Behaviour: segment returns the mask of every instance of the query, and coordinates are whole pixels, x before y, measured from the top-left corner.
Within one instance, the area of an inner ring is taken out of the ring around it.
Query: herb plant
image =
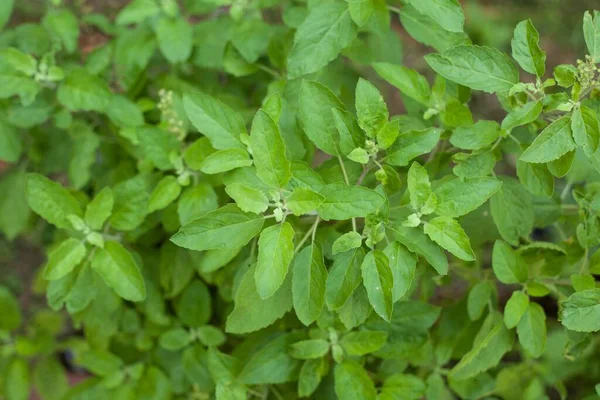
[[[0,286],[0,399],[27,399],[33,389],[44,399],[289,399],[396,400],[597,398],[600,393],[600,290],[593,274],[600,274],[600,127],[597,114],[600,110],[600,14],[586,11],[582,27],[587,51],[576,63],[550,66],[531,20],[517,24],[508,53],[473,43],[464,30],[465,17],[457,0],[133,0],[112,17],[52,0],[39,22],[19,23],[10,19],[17,0],[0,1],[0,159],[6,163],[0,181],[0,230],[7,241],[24,240],[44,248],[47,256],[35,285],[45,295],[49,308],[23,314],[10,286]],[[425,75],[403,65],[401,36],[391,26],[403,28],[414,40],[430,47]],[[58,355],[66,352],[90,376],[71,388]],[[497,102],[504,112],[496,119],[474,115],[468,106]],[[91,50],[81,42],[91,31],[104,39]],[[404,112],[392,116],[391,96],[400,96]]]

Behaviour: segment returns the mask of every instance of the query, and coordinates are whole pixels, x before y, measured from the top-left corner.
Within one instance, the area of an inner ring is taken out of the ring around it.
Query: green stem
[[[316,229],[320,220],[321,219],[317,216],[316,220],[306,233],[299,243],[295,248],[294,252],[297,253],[305,243],[308,239],[310,237],[312,237],[314,242],[314,236],[316,233]]]

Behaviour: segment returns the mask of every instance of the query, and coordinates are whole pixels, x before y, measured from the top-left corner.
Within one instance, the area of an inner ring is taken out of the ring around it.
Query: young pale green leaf
[[[77,200],[63,187],[59,184],[37,173],[30,173],[27,177],[27,201],[32,210],[50,223],[60,228],[71,228],[71,225],[67,217],[72,214],[81,217],[83,214]]]
[[[490,199],[490,208],[493,220],[501,236],[505,241],[514,246],[518,246],[520,238],[529,234],[533,228],[534,222],[534,212],[531,194],[514,179],[504,178],[502,186],[498,192]]]
[[[412,252],[424,257],[427,261],[439,274],[444,275],[448,274],[448,260],[443,250],[438,246],[426,235],[420,229],[402,226],[401,224],[397,224],[392,227],[388,226],[387,228],[394,234],[395,239]]]
[[[431,18],[439,24],[444,29],[451,32],[463,32],[464,16],[460,3],[456,0],[411,0],[409,3],[419,12]]]
[[[366,132],[367,136],[374,138],[383,127],[388,122],[389,114],[386,104],[379,90],[372,84],[368,81],[360,78],[356,86],[355,99],[355,105],[359,126]]]
[[[554,176],[558,178],[564,177],[570,170],[573,165],[575,158],[576,151],[574,150],[565,154],[557,159],[547,163],[546,165],[550,173]]]
[[[368,331],[355,331],[344,335],[340,341],[340,344],[346,353],[353,356],[360,356],[375,352],[381,348],[385,343],[388,336],[388,332],[382,331]]]
[[[324,201],[317,209],[319,216],[325,220],[346,220],[355,217],[364,217],[380,208],[385,203],[385,198],[380,194],[373,190],[360,186],[351,186],[341,183],[328,184],[320,193],[324,197]]]
[[[396,119],[389,122],[378,132],[376,137],[378,146],[382,149],[386,149],[392,146],[398,137],[399,134],[400,124],[399,120]]]
[[[111,215],[114,203],[114,198],[112,189],[110,187],[106,187],[101,190],[87,206],[84,217],[85,221],[92,230],[100,230],[104,224]]]
[[[255,236],[260,232],[264,223],[264,217],[251,213],[246,213],[242,211],[234,205],[230,204],[217,210],[210,212],[199,218],[195,219],[181,227],[177,233],[171,239],[172,242],[181,247],[199,251],[203,250],[220,249],[236,249],[244,246]]]
[[[238,182],[236,182],[229,185],[225,188],[226,193],[233,199],[241,210],[245,212],[250,212],[259,214],[267,210],[269,202],[267,198],[262,191],[243,184]]]
[[[345,360],[342,364],[337,364],[334,371],[335,379],[335,393],[339,399],[350,400],[375,400],[378,395],[373,382],[363,367],[354,361],[349,360]]]
[[[600,331],[600,289],[594,289],[581,291],[573,294],[566,300],[560,302],[559,319],[566,328],[573,331],[582,332],[593,332]]]
[[[528,278],[528,270],[527,265],[519,253],[515,252],[508,244],[499,240],[494,243],[492,255],[492,265],[494,273],[499,281],[506,284],[524,283]]]
[[[484,311],[488,306],[493,294],[495,288],[492,282],[486,280],[477,283],[469,292],[467,300],[467,311],[469,318],[473,321],[480,319]]]
[[[518,126],[525,125],[532,122],[536,120],[542,111],[543,107],[543,102],[540,100],[527,103],[512,110],[504,119],[501,124],[501,128],[509,131]]]
[[[590,155],[594,153],[598,148],[600,140],[600,125],[596,114],[590,107],[582,106],[573,112],[571,122],[571,128],[574,140],[577,145],[583,147],[587,154]]]
[[[11,47],[8,47],[0,50],[0,57],[2,58],[2,62],[7,64],[17,71],[22,72],[27,75],[30,76],[34,75],[37,70],[37,62],[34,57],[15,48]]]
[[[544,353],[546,346],[546,316],[543,308],[538,303],[529,303],[529,304],[525,313],[520,320],[517,326],[517,331],[519,342],[528,353],[535,358],[539,357]]]
[[[406,247],[401,244],[397,241],[393,241],[384,249],[384,253],[388,258],[390,267],[392,271],[394,285],[393,286],[393,301],[395,302],[402,298],[408,291],[411,288],[416,269],[417,259],[415,255],[407,250]]]
[[[364,146],[365,138],[365,134],[360,127],[355,117],[349,112],[336,108],[332,108],[331,110],[338,133],[339,137],[339,149],[343,155],[347,155],[357,148],[361,148]]]
[[[511,296],[507,302],[504,311],[504,322],[507,328],[510,329],[515,328],[527,310],[529,305],[529,298],[524,292],[520,291],[514,291]]]
[[[150,196],[148,203],[148,212],[152,212],[166,208],[168,206],[179,197],[182,189],[181,185],[177,182],[177,178],[171,175],[167,175],[160,180]]]
[[[565,116],[555,121],[547,127],[537,136],[533,142],[521,156],[519,160],[532,163],[544,163],[555,160],[567,153],[575,149],[576,145],[572,138],[571,121],[569,117]]]
[[[356,148],[350,152],[347,156],[350,160],[354,161],[361,164],[366,164],[368,163],[370,158],[368,153],[365,149],[361,148]]]
[[[473,377],[497,365],[506,352],[512,348],[514,338],[504,325],[502,321],[496,321],[491,314],[484,324],[476,338],[471,350],[462,357],[459,363],[454,366],[450,372],[450,377],[453,379],[461,380]]]
[[[146,288],[142,274],[136,262],[133,257],[119,242],[109,241],[105,243],[104,249],[97,249],[95,255],[92,260],[91,266],[102,278],[106,284],[110,287],[121,297],[134,302],[143,301],[146,297]]]
[[[474,261],[475,257],[468,237],[457,221],[451,218],[443,216],[439,216],[424,224],[424,232],[435,242],[445,249],[459,258],[466,261]]]
[[[470,126],[459,127],[455,130],[450,138],[450,143],[456,147],[467,150],[476,150],[490,145],[498,139],[500,132],[500,127],[498,123],[494,121],[481,120]]]
[[[408,172],[407,181],[408,190],[410,195],[410,201],[414,210],[418,212],[423,208],[432,194],[430,180],[426,169],[417,162],[413,162]]]
[[[344,306],[353,293],[361,283],[361,266],[365,255],[364,251],[360,246],[353,249],[339,254],[334,258],[334,262],[332,267],[328,274],[326,283],[325,300],[327,305],[330,310],[337,310]]]
[[[458,217],[470,213],[481,206],[501,188],[502,182],[496,178],[488,177],[466,179],[465,180],[455,179],[447,182],[438,187],[434,192],[437,198],[437,204],[436,213],[449,217]]]
[[[577,77],[577,69],[574,65],[568,64],[560,64],[555,67],[553,71],[553,75],[555,80],[558,85],[567,88],[571,87],[576,81]]]
[[[394,166],[404,166],[408,165],[410,161],[420,155],[430,152],[438,142],[442,131],[437,128],[430,128],[422,130],[412,130],[400,134],[393,145],[387,150],[387,154],[383,161]]]
[[[600,19],[598,10],[591,13],[587,10],[584,15],[583,22],[583,30],[585,42],[589,53],[595,63],[600,59]]]
[[[328,341],[323,339],[311,339],[297,342],[291,345],[289,349],[289,352],[292,357],[303,360],[314,359],[322,357],[328,353],[330,345]]]
[[[239,148],[231,148],[227,149],[219,150],[207,156],[201,166],[201,171],[207,174],[216,174],[229,171],[238,168],[251,166],[253,162],[250,158],[246,150]]]
[[[512,56],[526,72],[542,77],[545,73],[545,68],[546,54],[539,46],[539,35],[529,18],[517,24],[511,44],[512,48]]]
[[[215,149],[239,148],[244,149],[245,147],[240,140],[240,134],[246,133],[246,128],[243,120],[241,116],[228,106],[215,98],[199,92],[192,94],[188,94],[184,96],[183,101],[185,111],[188,117],[196,129],[208,138]]]
[[[324,196],[308,188],[299,187],[294,189],[290,196],[286,200],[287,207],[291,210],[294,215],[298,216],[309,213],[317,209],[324,201]]]
[[[288,78],[292,79],[318,71],[336,58],[340,51],[348,46],[353,41],[357,34],[357,28],[351,17],[346,4],[334,2],[327,2],[313,8],[296,32],[294,39],[294,44],[287,60],[288,72]]]
[[[368,295],[369,301],[378,315],[388,322],[391,319],[393,310],[393,276],[387,256],[382,251],[376,250],[372,250],[364,258],[361,268],[363,283]]]
[[[381,77],[394,86],[407,96],[420,103],[428,107],[431,95],[431,90],[426,78],[414,70],[403,66],[386,63],[375,63],[373,66],[375,70]]]
[[[362,243],[362,236],[358,232],[354,231],[349,231],[351,232],[346,233],[341,236],[333,243],[332,250],[332,254],[335,255],[341,253],[360,247]]]
[[[344,105],[328,88],[317,82],[311,81],[303,81],[301,85],[299,99],[299,113],[300,119],[307,137],[315,144],[315,146],[326,153],[334,156],[338,154],[338,144],[340,141],[340,137],[332,109],[344,110]]]
[[[489,93],[502,92],[508,92],[519,80],[519,73],[516,67],[506,54],[492,48],[470,45],[459,45],[449,49],[442,54],[430,54],[424,57],[430,67],[444,77],[455,82],[473,89],[485,91]]]
[[[256,288],[261,298],[265,299],[273,295],[282,285],[288,272],[289,266],[294,254],[294,247],[293,243],[294,231],[289,221],[266,228],[261,233],[258,242],[259,251],[257,264],[255,272]]]
[[[293,268],[292,287],[294,309],[298,318],[304,325],[308,326],[318,318],[323,308],[325,301],[326,282],[328,277],[327,271],[324,264],[322,248],[318,243],[313,242],[312,244],[304,248],[296,257]]]
[[[255,278],[255,265],[244,274],[235,295],[234,309],[228,317],[226,323],[226,331],[231,333],[240,334],[256,331],[268,326],[281,317],[292,308],[291,282],[291,274],[288,275],[280,289],[272,296],[266,299],[262,299],[259,295],[256,287]]]
[[[275,121],[263,110],[259,110],[256,114],[253,121],[251,130],[250,143],[258,175],[262,181],[271,186],[279,188],[283,188],[291,178],[291,163],[287,158],[285,144]]]
[[[84,259],[87,253],[85,245],[82,241],[72,238],[68,238],[50,252],[44,273],[44,278],[48,280],[57,280],[69,273]]]

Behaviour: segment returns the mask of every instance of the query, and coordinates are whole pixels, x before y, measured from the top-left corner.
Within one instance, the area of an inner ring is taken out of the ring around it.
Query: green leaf
[[[470,150],[477,150],[488,146],[495,142],[498,138],[500,133],[500,127],[498,123],[494,121],[481,120],[470,126],[459,127],[455,130],[450,138],[450,142],[452,145],[461,149]]]
[[[539,35],[530,19],[519,22],[514,31],[514,36],[511,42],[512,52],[512,56],[524,70],[539,77],[543,77],[545,73],[545,68],[546,54],[539,46]]]
[[[501,181],[495,178],[488,177],[461,180],[458,178],[447,182],[438,187],[434,192],[437,197],[437,204],[436,213],[450,217],[458,217],[469,213],[480,207],[483,204],[491,197],[498,192],[502,185]]]
[[[177,212],[181,225],[185,225],[196,219],[205,216],[206,213],[217,210],[219,204],[219,200],[215,192],[214,188],[207,183],[201,183],[194,187],[189,187],[185,190],[184,190],[177,203]]]
[[[410,195],[410,201],[414,210],[418,212],[425,206],[432,195],[431,186],[427,170],[417,162],[413,162],[408,172],[407,181],[408,190]]]
[[[212,309],[212,299],[208,288],[201,280],[195,279],[183,290],[174,305],[176,314],[180,321],[187,326],[192,327],[200,327],[208,323],[211,317]]]
[[[13,10],[14,4],[14,0],[8,0],[1,3],[0,4],[0,30],[2,30],[7,22],[8,22],[11,16]]]
[[[338,254],[334,259],[334,263],[327,277],[325,296],[325,300],[327,305],[330,310],[337,310],[344,306],[357,288],[361,282],[361,266],[365,255],[364,250],[360,247]]]
[[[85,245],[82,241],[72,238],[68,238],[50,252],[48,258],[44,273],[44,278],[48,280],[57,280],[69,273],[83,260],[87,253]]]
[[[14,163],[18,161],[23,151],[23,146],[18,131],[8,124],[0,120],[0,161],[4,161],[10,163]]]
[[[184,96],[183,101],[185,111],[188,117],[196,129],[208,138],[215,149],[239,148],[244,149],[245,147],[240,140],[240,134],[246,133],[246,128],[243,120],[240,115],[228,106],[220,101],[200,92],[196,92],[193,94],[188,94]]]
[[[112,98],[112,94],[108,86],[105,81],[89,72],[83,68],[75,68],[68,74],[66,78],[60,85],[57,92],[57,98],[60,104],[72,111],[89,111],[104,112],[108,107]]]
[[[147,206],[149,195],[150,183],[146,176],[142,175],[137,176],[121,182],[113,187],[114,203],[113,211],[109,221],[113,228],[122,231],[129,231],[134,229],[142,224],[147,214]]]
[[[51,10],[44,16],[42,23],[51,36],[52,36],[59,41],[68,53],[73,53],[78,49],[79,33],[79,24],[76,16],[72,12],[65,8],[61,9]]]
[[[504,312],[504,322],[507,328],[510,329],[515,328],[527,310],[529,305],[529,298],[524,292],[520,291],[515,291],[508,300],[505,307]]]
[[[108,116],[113,123],[120,127],[127,128],[136,128],[144,125],[144,117],[142,112],[134,102],[123,96],[117,95],[112,97],[111,101],[108,106],[107,113]]]
[[[193,31],[191,25],[183,18],[175,18],[163,17],[158,20],[155,27],[159,48],[167,60],[171,63],[178,63],[186,61],[190,57],[193,43]]]
[[[190,344],[191,340],[190,335],[185,329],[180,328],[176,328],[167,331],[161,334],[159,338],[159,345],[164,349],[171,351],[176,351],[186,347]]]
[[[467,303],[467,311],[469,318],[473,321],[478,320],[482,315],[492,297],[495,288],[492,282],[486,280],[476,283],[469,292]]]
[[[208,213],[184,225],[179,230],[170,240],[178,246],[194,250],[226,249],[224,248],[236,249],[244,246],[255,236],[260,232],[264,223],[264,218],[255,214],[243,212],[234,205],[229,204],[217,210]]]
[[[72,228],[67,216],[74,215],[81,217],[83,214],[77,200],[64,188],[59,184],[37,173],[30,173],[27,177],[27,201],[32,210],[50,223],[60,228]]]
[[[31,387],[29,366],[25,360],[19,358],[15,358],[5,367],[4,372],[5,376],[3,380],[3,394],[5,394],[7,400],[26,400],[30,398],[30,385]]]
[[[341,253],[360,247],[362,244],[362,237],[359,233],[355,231],[351,231],[342,235],[333,243],[332,250],[332,254],[335,255]]]
[[[554,178],[545,164],[537,164],[527,163],[517,159],[517,175],[522,185],[534,196],[539,196],[552,197],[554,190],[554,184],[555,186]]]
[[[257,290],[261,298],[265,299],[273,295],[282,285],[288,272],[289,266],[294,254],[294,247],[293,243],[294,231],[289,221],[266,228],[261,233],[258,242],[259,251],[257,264],[255,272],[255,277]]]
[[[123,361],[117,356],[106,350],[101,350],[89,349],[81,354],[78,358],[78,362],[89,371],[97,375],[105,377],[118,370],[122,367]]]
[[[167,175],[160,180],[150,196],[148,203],[148,212],[152,212],[166,208],[168,206],[179,197],[182,189],[180,184],[177,182],[177,178],[171,175]]]
[[[351,186],[341,183],[328,184],[320,193],[324,197],[324,201],[317,209],[318,215],[325,220],[346,220],[355,217],[364,217],[375,211],[384,204],[385,198],[380,194],[373,190],[360,186]]]
[[[106,187],[99,192],[98,192],[92,201],[87,206],[84,217],[85,221],[92,230],[100,230],[110,216],[112,212],[114,204],[114,198],[112,189],[110,187]]]
[[[411,130],[400,134],[393,145],[387,150],[387,154],[383,161],[394,166],[404,166],[408,165],[410,161],[420,155],[430,152],[437,144],[442,132],[439,128],[430,128],[422,130]]]
[[[590,107],[582,106],[573,112],[571,122],[571,128],[574,140],[577,145],[583,147],[587,154],[590,155],[594,153],[598,148],[600,140],[600,125],[596,114]]]
[[[413,5],[407,5],[402,7],[400,14],[400,19],[403,27],[408,33],[412,37],[419,42],[434,48],[439,52],[443,52],[455,45],[470,43],[469,37],[463,32],[451,32],[445,29],[437,22],[432,18],[424,13],[419,12]]]
[[[381,392],[378,396],[378,400],[418,400],[424,398],[426,387],[425,383],[419,378],[417,376],[399,373],[396,373],[387,378],[384,382]],[[438,398],[431,397],[427,397],[428,399],[439,400]]]
[[[459,45],[451,48],[442,54],[430,54],[425,57],[426,62],[439,74],[448,79],[472,89],[485,91],[489,93],[502,92],[508,92],[519,80],[519,73],[516,67],[507,55],[495,49],[479,46]]]
[[[274,120],[263,110],[259,110],[256,114],[252,124],[250,140],[255,166],[256,164],[257,174],[263,182],[273,187],[284,188],[291,178],[291,164],[286,155],[286,148],[278,127]]]
[[[366,132],[367,136],[374,138],[377,134],[388,122],[389,114],[387,107],[382,95],[376,87],[368,81],[361,78],[359,78],[356,88],[355,99],[355,104],[358,121],[359,126]]]
[[[382,149],[386,149],[392,146],[398,137],[399,134],[400,124],[399,120],[396,119],[389,122],[378,132],[376,137],[378,146]]]
[[[555,80],[558,85],[566,88],[570,87],[575,83],[577,74],[577,69],[574,65],[568,64],[557,65],[554,69],[553,74]]]
[[[555,121],[544,129],[535,139],[531,145],[527,148],[520,158],[523,162],[538,163],[545,163],[559,158],[570,151],[574,150],[576,146],[572,138],[570,117],[564,116]]]
[[[32,76],[36,73],[37,69],[37,63],[36,59],[32,56],[17,49],[12,47],[8,47],[0,50],[0,57],[2,57],[2,62],[6,64],[11,66],[15,70],[23,73],[28,76]]]
[[[236,24],[233,30],[231,41],[232,43],[241,55],[247,62],[252,63],[256,62],[259,58],[266,50],[273,32],[272,26],[264,22],[260,19],[248,19]]]
[[[267,198],[262,191],[240,183],[236,182],[229,185],[225,188],[226,193],[233,199],[241,210],[245,212],[250,212],[259,214],[267,210],[269,202]]]
[[[462,11],[460,3],[456,0],[425,0],[421,1],[415,0],[411,0],[410,3],[419,12],[430,17],[440,25],[444,29],[451,32],[462,32],[464,23],[464,15]]]
[[[289,349],[290,355],[295,358],[304,360],[311,359],[319,358],[327,354],[329,350],[329,341],[322,339],[312,339],[310,340],[305,340],[292,344]]]
[[[396,240],[397,240],[411,251],[425,258],[430,265],[439,273],[437,274],[446,275],[448,272],[448,260],[443,250],[438,246],[425,234],[420,229],[408,227],[405,227],[400,224],[397,224],[392,227],[386,227],[391,231],[392,231]]]
[[[35,389],[44,400],[58,400],[63,399],[66,393],[69,389],[69,384],[67,378],[66,372],[60,362],[54,357],[45,357],[36,362],[33,372],[33,380]]]
[[[353,21],[360,27],[364,25],[368,22],[374,11],[374,4],[373,0],[347,0],[350,14]]]
[[[382,331],[354,331],[343,336],[339,343],[347,354],[354,356],[360,356],[375,352],[381,348],[385,343],[388,336],[388,332]]]
[[[325,358],[321,358],[317,359],[306,360],[301,368],[298,380],[298,395],[302,397],[307,397],[313,394],[319,385],[323,377],[328,371],[328,364]]]
[[[362,366],[354,361],[349,360],[345,360],[342,364],[337,364],[334,371],[335,379],[335,393],[339,399],[350,400],[376,400],[377,392],[373,382]]]
[[[115,20],[117,25],[127,25],[140,23],[147,19],[155,16],[160,13],[160,6],[153,0],[134,0],[121,9]]]
[[[350,45],[357,34],[357,28],[351,18],[349,11],[344,3],[328,2],[313,9],[297,30],[294,39],[294,44],[288,58],[288,78],[293,79],[320,70],[336,58],[340,51]]]
[[[600,330],[600,289],[596,289],[586,290],[574,293],[566,300],[560,302],[559,320],[569,330],[580,332],[595,332]]]
[[[120,297],[134,302],[143,301],[146,297],[146,289],[144,280],[139,267],[133,257],[119,242],[109,241],[105,243],[104,249],[97,249],[95,255],[92,260],[91,266],[103,279],[105,283],[113,289]]]
[[[415,255],[407,250],[406,247],[401,244],[397,241],[392,241],[384,250],[385,255],[388,257],[390,267],[392,271],[394,285],[393,286],[393,301],[395,302],[402,298],[408,291],[411,288],[416,269],[417,259]]]
[[[22,201],[26,198],[28,175],[22,171],[16,170],[12,172],[5,173],[0,181],[0,193],[4,193],[0,198],[0,230],[10,242],[26,229],[31,213],[31,211],[27,201]]]
[[[286,198],[286,204],[290,211],[292,211],[294,215],[298,216],[312,212],[322,204],[324,200],[324,196],[308,188],[298,187],[293,190],[290,196]]]
[[[308,326],[318,318],[322,311],[325,300],[326,283],[328,276],[324,263],[322,250],[319,244],[314,242],[309,246],[305,247],[296,257],[293,270],[292,287],[294,309],[298,318],[304,325]]]
[[[501,189],[490,199],[490,208],[492,217],[500,235],[505,241],[514,246],[518,246],[520,237],[526,236],[532,231],[534,222],[534,212],[531,195],[527,190],[514,179],[510,178],[503,178],[503,183]]]
[[[0,306],[2,309],[2,319],[0,319],[0,330],[5,331],[12,331],[16,329],[21,325],[22,317],[18,302],[14,295],[4,286],[0,284]]]
[[[527,265],[519,253],[515,252],[508,244],[498,239],[494,244],[492,256],[492,265],[494,273],[499,281],[506,284],[513,284],[526,282],[528,278],[528,269]]]
[[[540,100],[527,103],[512,110],[504,119],[501,124],[501,128],[505,130],[511,130],[515,127],[525,125],[532,122],[536,120],[542,111],[543,107],[543,102]]]
[[[266,299],[262,299],[259,295],[256,287],[255,278],[255,265],[244,274],[235,295],[234,309],[229,315],[226,322],[226,331],[231,333],[240,334],[256,331],[268,326],[281,317],[292,308],[291,274],[289,274],[283,284],[275,294]]]
[[[374,63],[373,66],[376,72],[384,79],[397,88],[403,93],[414,100],[426,106],[429,105],[431,94],[431,90],[426,78],[414,70],[403,66],[386,63]]]
[[[180,143],[174,135],[164,130],[154,127],[137,128],[139,144],[145,159],[149,160],[157,168],[164,171],[170,170],[174,168],[171,158],[171,154],[179,152]]]
[[[449,375],[452,379],[461,380],[467,379],[475,376],[497,365],[506,352],[512,348],[513,342],[513,336],[504,325],[502,321],[495,321],[494,315],[490,315],[486,321],[475,339],[472,349],[463,356],[458,364],[452,368]]]
[[[546,345],[546,316],[542,307],[536,303],[529,303],[529,304],[525,313],[520,320],[517,327],[517,331],[519,342],[528,353],[535,358],[539,357],[544,353]]]
[[[235,169],[249,166],[253,163],[246,150],[239,148],[230,148],[216,151],[207,156],[201,166],[201,171],[207,174],[216,174],[229,171]]]
[[[439,216],[424,224],[424,232],[434,241],[442,247],[459,258],[466,261],[471,261],[475,260],[475,256],[471,247],[469,239],[463,229],[455,219],[443,216]]]
[[[600,57],[600,19],[598,16],[598,11],[594,11],[591,15],[589,11],[586,11],[584,15],[583,22],[583,31],[586,45],[589,53],[592,57],[593,61],[596,62]]]
[[[391,320],[393,309],[393,276],[387,256],[382,251],[376,250],[372,250],[367,254],[362,263],[361,268],[363,283],[368,295],[369,301],[378,315],[387,321]]]
[[[340,137],[332,109],[337,109],[344,110],[344,106],[331,90],[317,82],[311,81],[302,81],[298,103],[300,120],[303,126],[306,136],[314,143],[316,147],[328,154],[333,155],[338,155],[338,144],[340,141]]]

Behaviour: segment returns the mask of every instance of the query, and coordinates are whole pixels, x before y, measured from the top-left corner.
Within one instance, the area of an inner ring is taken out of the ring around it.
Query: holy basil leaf
[[[369,137],[374,138],[377,134],[384,126],[388,122],[389,114],[386,103],[378,89],[371,83],[361,78],[357,83],[355,97],[355,104],[358,121],[359,126],[366,132]]]
[[[582,332],[595,332],[600,330],[600,289],[596,289],[586,290],[574,293],[566,300],[560,302],[560,306],[559,319],[566,328],[573,331]]]
[[[50,252],[48,261],[44,273],[44,278],[48,280],[57,280],[69,273],[83,260],[87,252],[84,243],[79,240],[72,238],[68,238]]]
[[[245,212],[250,212],[259,214],[267,210],[269,202],[266,196],[259,190],[241,183],[236,182],[226,186],[225,190],[229,196],[233,199],[241,210]]]
[[[361,246],[362,242],[362,237],[359,233],[355,231],[350,232],[346,233],[341,236],[333,243],[332,250],[332,254],[334,255],[348,251]]]
[[[162,178],[154,189],[150,196],[148,203],[148,212],[152,212],[163,209],[170,205],[174,200],[178,198],[182,190],[181,185],[177,182],[177,178],[171,175],[169,175]]]
[[[534,212],[531,194],[514,179],[505,178],[499,191],[490,199],[490,209],[495,224],[502,238],[513,246],[518,246],[520,237],[528,235],[533,228],[534,222]]]
[[[91,228],[96,230],[100,229],[111,215],[114,203],[114,198],[112,190],[110,187],[106,187],[100,191],[87,206],[84,218],[86,222]]]
[[[430,54],[424,57],[430,67],[447,79],[476,90],[481,90],[491,93],[509,91],[519,80],[519,74],[517,68],[507,55],[495,49],[479,46],[459,45],[451,48],[442,54]]]
[[[505,130],[510,130],[518,126],[524,125],[532,122],[536,120],[540,114],[543,108],[543,104],[541,100],[529,102],[512,110],[504,119],[501,124],[501,128]]]
[[[324,264],[322,248],[318,243],[314,243],[301,250],[296,257],[293,269],[292,288],[294,309],[298,318],[304,325],[308,326],[318,318],[323,308],[325,301],[326,282],[328,277],[327,271]]]
[[[375,352],[381,348],[385,343],[388,336],[388,332],[382,331],[355,331],[344,335],[340,341],[340,344],[346,353],[350,355],[359,356]]]
[[[364,217],[373,212],[383,205],[385,198],[375,191],[361,186],[351,186],[340,183],[328,184],[320,193],[324,197],[324,201],[317,209],[319,216],[325,220],[344,220],[356,217]]]
[[[276,123],[266,112],[259,110],[255,116],[252,125],[250,140],[254,161],[257,171],[257,175],[267,184],[274,187],[283,188],[291,178],[291,164],[287,158],[285,145]]]
[[[420,103],[426,106],[429,105],[429,101],[431,96],[431,90],[427,81],[426,78],[414,70],[403,66],[386,63],[375,63],[373,66],[377,73],[388,82],[400,90],[406,95]]]
[[[397,240],[411,251],[418,254],[426,259],[428,262],[439,274],[444,275],[448,273],[448,260],[443,250],[438,246],[425,234],[420,229],[408,227],[405,227],[400,224],[397,224],[392,227],[387,228],[393,233],[396,240]]]
[[[267,228],[261,232],[258,242],[258,259],[255,272],[256,288],[261,298],[265,299],[273,295],[282,285],[288,272],[289,266],[294,254],[294,247],[293,243],[294,233],[292,226],[287,221]]]
[[[506,284],[524,283],[528,277],[528,270],[527,265],[521,256],[516,252],[505,242],[499,240],[494,243],[492,258],[492,265],[494,273],[499,281]]]
[[[544,353],[546,345],[546,316],[542,307],[536,303],[529,303],[526,311],[517,326],[517,331],[519,342],[532,357],[537,358]]]
[[[361,266],[365,255],[364,250],[360,247],[338,254],[334,259],[334,263],[327,277],[325,297],[326,303],[330,310],[336,310],[344,306],[355,290],[361,284]]]
[[[366,255],[361,266],[363,284],[367,292],[369,300],[377,314],[387,321],[391,319],[393,308],[393,276],[387,256],[382,251],[376,250],[372,250]]]
[[[464,17],[460,3],[456,0],[411,0],[409,3],[417,10],[423,14],[428,16],[438,23],[445,30],[452,32],[463,32]]]
[[[511,296],[507,302],[504,311],[504,322],[507,328],[510,329],[515,328],[527,310],[529,305],[529,298],[526,294],[521,291],[514,291]]]
[[[292,211],[294,215],[298,216],[312,212],[322,204],[324,200],[324,196],[308,188],[299,187],[299,188],[294,189],[290,196],[286,198],[286,203],[289,209]]]
[[[305,340],[297,342],[291,345],[289,349],[290,355],[295,358],[305,360],[318,358],[322,357],[327,354],[330,345],[328,341],[323,339],[313,339],[309,340]]]
[[[514,36],[511,42],[512,50],[512,56],[524,70],[539,77],[543,77],[545,70],[546,53],[539,48],[539,35],[530,19],[519,22],[514,31]]]
[[[68,219],[68,215],[75,215],[81,217],[83,214],[77,200],[63,187],[59,184],[39,174],[32,173],[27,176],[27,202],[33,211],[52,224],[60,228],[70,228],[71,225]]]
[[[193,31],[191,25],[183,18],[177,18],[161,17],[155,25],[155,29],[160,50],[170,63],[178,63],[186,61],[191,56],[193,41]]]
[[[447,182],[438,187],[434,192],[437,197],[437,202],[436,213],[450,217],[458,217],[469,213],[478,208],[497,192],[502,187],[502,182],[495,178],[487,177],[462,180],[458,178]]]
[[[374,384],[368,374],[362,366],[354,361],[347,360],[342,363],[337,365],[334,372],[335,376],[335,392],[339,399],[358,400],[376,400],[377,393]]]
[[[596,114],[590,107],[582,106],[573,112],[571,122],[571,128],[574,140],[577,145],[583,147],[587,154],[593,154],[598,148],[600,141],[600,125]]]
[[[586,11],[584,15],[583,22],[583,31],[586,45],[589,53],[594,61],[595,63],[600,57],[600,20],[598,11],[594,11],[591,15],[589,11]]]
[[[431,220],[424,225],[424,232],[435,242],[459,258],[466,261],[471,261],[476,260],[468,237],[456,220],[448,217],[441,216]]]
[[[555,121],[543,130],[521,156],[519,160],[532,163],[543,163],[555,160],[576,148],[574,140],[573,142],[570,118],[565,116]]]
[[[387,154],[384,160],[388,164],[396,166],[404,166],[408,165],[410,161],[420,155],[430,152],[438,142],[441,134],[441,130],[436,128],[430,128],[423,130],[412,130],[400,134],[393,145],[387,150]]]
[[[200,170],[207,174],[216,174],[226,172],[238,168],[251,166],[253,162],[250,158],[246,150],[238,148],[230,148],[228,149],[219,150],[212,153],[205,158],[201,166]]]

